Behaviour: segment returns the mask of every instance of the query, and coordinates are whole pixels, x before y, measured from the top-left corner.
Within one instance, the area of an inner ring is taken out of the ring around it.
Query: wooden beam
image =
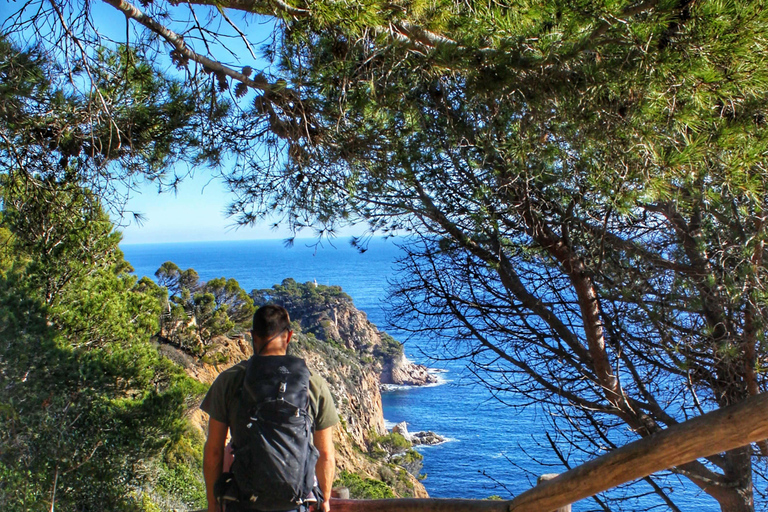
[[[509,505],[509,510],[516,512],[537,512],[556,509],[615,487],[621,484],[642,478],[656,472],[747,445],[768,438],[768,392],[746,398],[737,404],[716,410],[633,442],[579,466],[517,496]]]
[[[545,474],[540,476],[537,480],[537,485],[539,485],[546,481],[552,480],[560,475],[557,474]],[[556,510],[551,512],[572,512],[571,504],[569,504],[564,506],[560,507]]]
[[[353,500],[331,499],[331,512],[505,512],[509,511],[510,502],[506,501],[451,499],[438,499],[430,498],[426,499],[407,498],[403,499]]]

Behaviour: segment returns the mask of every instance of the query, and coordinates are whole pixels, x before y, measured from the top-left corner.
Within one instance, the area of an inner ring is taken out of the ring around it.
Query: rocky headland
[[[327,380],[335,399],[340,419],[340,428],[336,428],[334,434],[340,483],[346,485],[345,478],[364,485],[350,486],[371,489],[369,482],[386,484],[393,496],[428,497],[427,493],[420,481],[421,455],[413,449],[414,445],[427,444],[418,433],[404,435],[386,430],[382,408],[381,389],[382,384],[421,385],[436,383],[436,377],[425,367],[408,361],[404,354],[402,345],[368,321],[366,314],[356,309],[351,298],[338,287],[296,283],[290,278],[270,289],[253,291],[251,295],[257,306],[269,302],[283,305],[290,312],[294,330],[294,337],[288,352],[304,358],[311,371],[319,373]],[[252,355],[250,335],[244,334],[237,336],[221,336],[214,340],[203,358],[192,357],[169,345],[162,350],[185,367],[190,375],[203,382],[211,383],[220,372]],[[204,430],[207,426],[204,413],[194,411],[192,420]],[[358,495],[363,498],[380,496]]]
[[[403,385],[420,386],[438,383],[437,377],[431,373],[426,366],[414,363],[408,360],[404,354],[399,354],[392,357],[384,362],[380,377],[381,384],[386,385]]]

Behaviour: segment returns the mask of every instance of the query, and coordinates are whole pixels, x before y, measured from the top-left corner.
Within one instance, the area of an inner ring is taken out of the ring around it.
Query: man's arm
[[[206,490],[208,505],[208,512],[219,512],[220,510],[214,494],[214,485],[218,479],[222,472],[225,445],[228,429],[228,425],[210,417],[209,422],[208,434],[204,449],[203,464],[204,477],[206,485]]]
[[[333,441],[333,427],[315,431],[313,438],[314,444],[320,454],[316,466],[316,473],[319,487],[322,492],[325,499],[323,506],[323,512],[330,512],[330,504],[331,492],[335,474],[335,451]]]

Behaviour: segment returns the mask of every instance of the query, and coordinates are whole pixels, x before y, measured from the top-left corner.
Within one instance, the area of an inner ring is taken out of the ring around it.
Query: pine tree
[[[45,59],[14,51],[3,42],[0,47],[10,59],[2,61],[3,95],[12,103],[0,119],[1,155],[7,165],[0,179],[0,239],[0,373],[4,382],[0,393],[0,505],[7,510],[138,510],[143,502],[143,486],[155,482],[162,457],[186,436],[188,403],[201,395],[203,386],[186,376],[182,369],[160,356],[149,340],[156,331],[161,302],[138,285],[118,246],[120,239],[97,194],[83,186],[90,172],[103,168],[98,156],[84,149],[64,156],[67,144],[86,144],[87,137],[75,134],[82,122],[79,99],[67,95],[45,78],[53,68]]]
[[[499,393],[520,393],[553,409],[553,427],[582,454],[591,455],[765,390],[765,183],[768,15],[758,2],[665,0],[586,2],[330,2],[217,2],[215,6],[272,18],[276,41],[265,48],[266,65],[227,66],[223,48],[181,38],[162,22],[166,9],[206,10],[207,0],[180,6],[158,1],[137,7],[123,1],[104,0],[172,48],[171,58],[183,70],[204,72],[211,88],[246,98],[208,108],[196,100],[195,112],[207,112],[218,136],[208,138],[203,154],[213,161],[232,154],[234,164],[223,173],[237,195],[231,210],[243,222],[253,222],[276,210],[294,230],[313,225],[323,235],[348,222],[366,221],[373,232],[410,233],[396,310],[407,327],[421,329],[474,364],[478,375]],[[763,446],[743,448],[673,469],[710,494],[724,510],[751,510],[764,464],[756,456]],[[664,474],[645,479],[665,507],[677,508]],[[134,45],[139,53],[157,50],[147,38]],[[220,11],[211,9],[211,23],[221,22]],[[201,93],[203,81],[184,85]]]

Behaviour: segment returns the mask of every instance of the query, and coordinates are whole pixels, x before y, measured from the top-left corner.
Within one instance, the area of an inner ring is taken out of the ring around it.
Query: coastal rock
[[[381,375],[381,384],[387,384],[420,386],[437,383],[437,377],[431,373],[426,366],[414,363],[408,360],[403,354],[385,363]]]
[[[414,477],[419,478],[421,475],[421,471],[423,468],[423,456],[415,450],[411,449],[406,452],[394,455],[390,459],[393,463],[397,464],[404,468],[408,473]]]
[[[298,284],[292,279],[285,279],[280,287],[284,290],[294,289],[298,292],[288,298],[274,290],[255,290],[252,294],[256,305],[268,302],[277,303],[287,308],[291,313],[292,320],[299,323],[304,334],[313,336],[318,340],[341,346],[356,353],[359,358],[371,359],[373,365],[380,368],[381,384],[407,385],[418,386],[437,383],[437,379],[426,366],[413,363],[405,357],[401,344],[369,321],[366,314],[355,307],[351,298],[338,287],[317,286],[310,283]]]
[[[411,442],[411,436],[408,431],[407,426],[405,421],[399,423],[392,428],[392,433],[397,433],[403,436],[407,442]]]
[[[411,434],[411,441],[413,445],[435,445],[440,444],[446,442],[446,438],[434,432],[430,431],[422,431]]]
[[[335,290],[333,296],[326,291],[326,295],[322,301],[301,300],[293,300],[290,304],[279,297],[268,295],[265,299],[282,305],[290,311],[292,319],[300,324],[302,332],[314,335],[318,340],[337,343],[362,355],[372,355],[376,346],[381,345],[383,333],[376,328],[368,319],[366,313],[357,309],[350,298],[337,287],[324,287],[330,290]],[[289,280],[285,280],[282,286],[292,286]],[[268,294],[270,290],[263,290],[263,294]],[[261,302],[257,298],[256,305]]]
[[[310,370],[323,376],[328,383],[335,400],[337,411],[346,428],[347,433],[353,438],[355,444],[359,446],[366,446],[368,438],[372,432],[381,435],[387,432],[384,420],[381,397],[378,387],[378,379],[376,373],[367,371],[352,359],[344,354],[334,354],[332,358],[321,352],[304,349],[295,354],[304,358]]]

